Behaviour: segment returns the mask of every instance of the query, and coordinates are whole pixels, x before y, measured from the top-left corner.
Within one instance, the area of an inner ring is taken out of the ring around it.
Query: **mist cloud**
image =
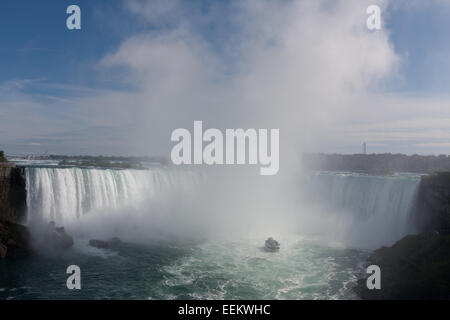
[[[72,153],[139,154],[170,155],[170,133],[176,128],[191,127],[194,120],[203,120],[206,127],[227,128],[252,127],[281,128],[281,160],[295,158],[297,151],[336,151],[350,149],[364,141],[375,144],[389,144],[403,138],[390,129],[399,121],[408,121],[411,131],[409,145],[431,143],[435,137],[433,133],[420,136],[413,130],[430,104],[450,119],[442,107],[447,100],[413,99],[399,95],[381,96],[393,81],[402,80],[397,70],[403,58],[397,55],[389,39],[389,29],[373,32],[366,29],[366,7],[374,1],[259,1],[254,0],[212,4],[206,9],[180,1],[136,1],[124,1],[124,10],[147,23],[148,31],[131,35],[96,64],[97,71],[129,89],[77,92],[66,99],[55,97],[38,97],[24,93],[18,86],[1,91],[2,128],[10,132],[3,140],[16,145],[33,136],[41,151]],[[430,111],[428,124],[433,127],[433,115]],[[58,136],[65,141],[47,141]],[[386,0],[379,5],[387,6]]]

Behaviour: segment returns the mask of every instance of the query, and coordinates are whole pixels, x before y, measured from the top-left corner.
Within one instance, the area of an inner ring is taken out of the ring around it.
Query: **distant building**
[[[363,154],[367,154],[366,142],[363,142]]]

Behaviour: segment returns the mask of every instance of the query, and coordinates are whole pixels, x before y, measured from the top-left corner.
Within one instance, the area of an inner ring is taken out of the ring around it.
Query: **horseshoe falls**
[[[127,170],[93,168],[27,167],[26,172],[27,204],[28,209],[27,222],[31,226],[37,221],[52,222],[69,228],[74,225],[86,230],[111,221],[123,227],[132,222],[145,233],[145,226],[156,227],[158,223],[164,224],[160,229],[178,230],[181,234],[184,228],[190,224],[194,230],[196,223],[200,228],[213,230],[207,222],[221,221],[220,229],[236,229],[236,225],[226,225],[226,221],[237,220],[258,228],[258,223],[275,225],[285,219],[303,234],[313,234],[356,247],[369,248],[391,244],[407,234],[415,232],[411,219],[411,212],[420,180],[418,175],[376,176],[330,172],[318,172],[304,176],[298,188],[298,204],[289,218],[281,212],[268,218],[262,213],[254,212],[234,213],[239,204],[227,211],[220,208],[223,204],[234,200],[233,196],[220,194],[226,201],[219,202],[217,197],[210,199],[205,194],[213,185],[205,185],[206,175],[200,171],[159,167],[143,170]],[[258,210],[258,207],[252,207],[246,211]]]
[[[31,227],[41,222],[55,221],[58,226],[64,226],[76,243],[70,250],[52,255],[38,255],[30,260],[28,267],[18,270],[13,263],[0,264],[0,298],[17,299],[296,299],[357,299],[352,289],[365,271],[363,267],[367,257],[376,245],[392,243],[410,231],[410,212],[420,179],[416,176],[373,176],[324,172],[295,177],[297,209],[287,216],[282,210],[273,212],[272,222],[289,218],[289,224],[299,228],[296,232],[289,231],[257,236],[249,232],[227,237],[165,238],[145,237],[155,232],[183,235],[191,224],[215,231],[209,222],[216,221],[217,215],[230,215],[240,223],[246,219],[246,211],[234,213],[227,204],[233,197],[214,205],[214,201],[198,194],[220,182],[216,178],[204,189],[205,175],[198,171],[167,167],[156,167],[147,170],[45,167],[28,166],[25,171],[26,179],[28,216],[27,225]],[[83,290],[72,291],[65,289],[67,265],[75,264],[82,266]],[[104,240],[117,235],[123,242],[115,248],[94,248],[89,245],[90,238]],[[279,252],[272,254],[261,249],[267,236],[274,236],[282,244]],[[248,212],[257,226],[258,214]],[[2,274],[8,274],[13,281],[2,279]],[[198,214],[197,209],[206,207],[206,213]],[[272,224],[264,224],[265,230],[270,230]]]
[[[115,210],[126,207],[138,208],[146,203],[157,201],[171,193],[189,193],[200,180],[199,174],[186,170],[167,170],[160,168],[141,170],[97,169],[78,168],[30,167],[26,169],[26,180],[28,215],[29,224],[35,219],[47,221],[53,221],[59,224],[70,223],[86,215],[93,214],[99,210]]]
[[[318,172],[309,176],[307,183],[306,201],[316,205],[319,209],[317,214],[328,221],[322,223],[327,226],[326,231],[334,235],[341,233],[341,238],[355,246],[372,247],[391,244],[407,234],[415,231],[411,217],[416,195],[420,181],[420,177],[416,175],[376,176],[357,174],[325,172]]]

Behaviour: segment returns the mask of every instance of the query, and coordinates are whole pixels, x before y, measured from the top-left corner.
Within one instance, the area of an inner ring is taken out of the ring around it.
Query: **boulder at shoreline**
[[[434,299],[450,299],[450,235],[436,232],[429,232],[417,235],[409,235],[400,240],[391,247],[383,247],[377,250],[369,257],[367,265],[378,265],[381,270],[381,289],[377,289],[369,290],[366,285],[366,279],[360,279],[354,290],[360,298],[369,300],[376,299],[410,299],[421,299],[425,300]]]
[[[0,218],[0,259],[18,258],[22,258],[30,256],[33,252],[33,251],[30,245],[30,234],[28,230],[25,226],[9,221]]]

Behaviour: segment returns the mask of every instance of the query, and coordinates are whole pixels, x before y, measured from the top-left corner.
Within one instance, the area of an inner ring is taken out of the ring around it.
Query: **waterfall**
[[[245,222],[255,225],[267,218],[262,210],[250,208],[238,219],[233,219],[233,213],[242,211],[230,210],[224,203],[236,201],[215,189],[211,195],[208,191],[222,175],[207,178],[204,171],[172,167],[158,167],[142,170],[125,169],[127,170],[91,168],[26,167],[26,179],[28,216],[28,224],[32,224],[34,220],[42,221],[54,221],[59,225],[69,226],[74,222],[98,220],[102,221],[114,219],[114,213],[120,216],[121,222],[115,221],[117,225],[131,224],[140,226],[145,231],[144,226],[159,227],[163,229],[195,229],[197,225],[205,226],[218,225],[224,228],[227,221],[232,226],[234,221]],[[410,221],[410,214],[420,180],[419,176],[373,176],[357,174],[327,173],[314,173],[302,182],[301,189],[306,191],[297,208],[288,213],[280,211],[275,222],[282,224],[287,223],[294,228],[298,227],[301,233],[320,233],[348,243],[360,245],[365,247],[392,243],[413,230]],[[207,180],[211,180],[212,184],[203,184]],[[220,202],[225,196],[226,202]]]
[[[116,209],[123,207],[139,207],[144,203],[155,201],[170,193],[189,193],[199,181],[199,174],[193,171],[176,169],[154,168],[145,170],[93,169],[86,168],[26,167],[26,180],[28,215],[28,224],[37,218],[46,221],[54,221],[59,224],[63,224],[79,218],[84,215],[93,213],[97,210]]]
[[[336,218],[336,228],[343,224],[347,227],[345,229],[346,236],[361,241],[386,244],[392,243],[407,234],[415,231],[410,220],[411,211],[420,181],[420,177],[412,175],[384,176],[375,176],[356,174],[348,174],[325,172],[318,172],[309,176],[308,187],[308,200],[320,206],[323,212]]]

